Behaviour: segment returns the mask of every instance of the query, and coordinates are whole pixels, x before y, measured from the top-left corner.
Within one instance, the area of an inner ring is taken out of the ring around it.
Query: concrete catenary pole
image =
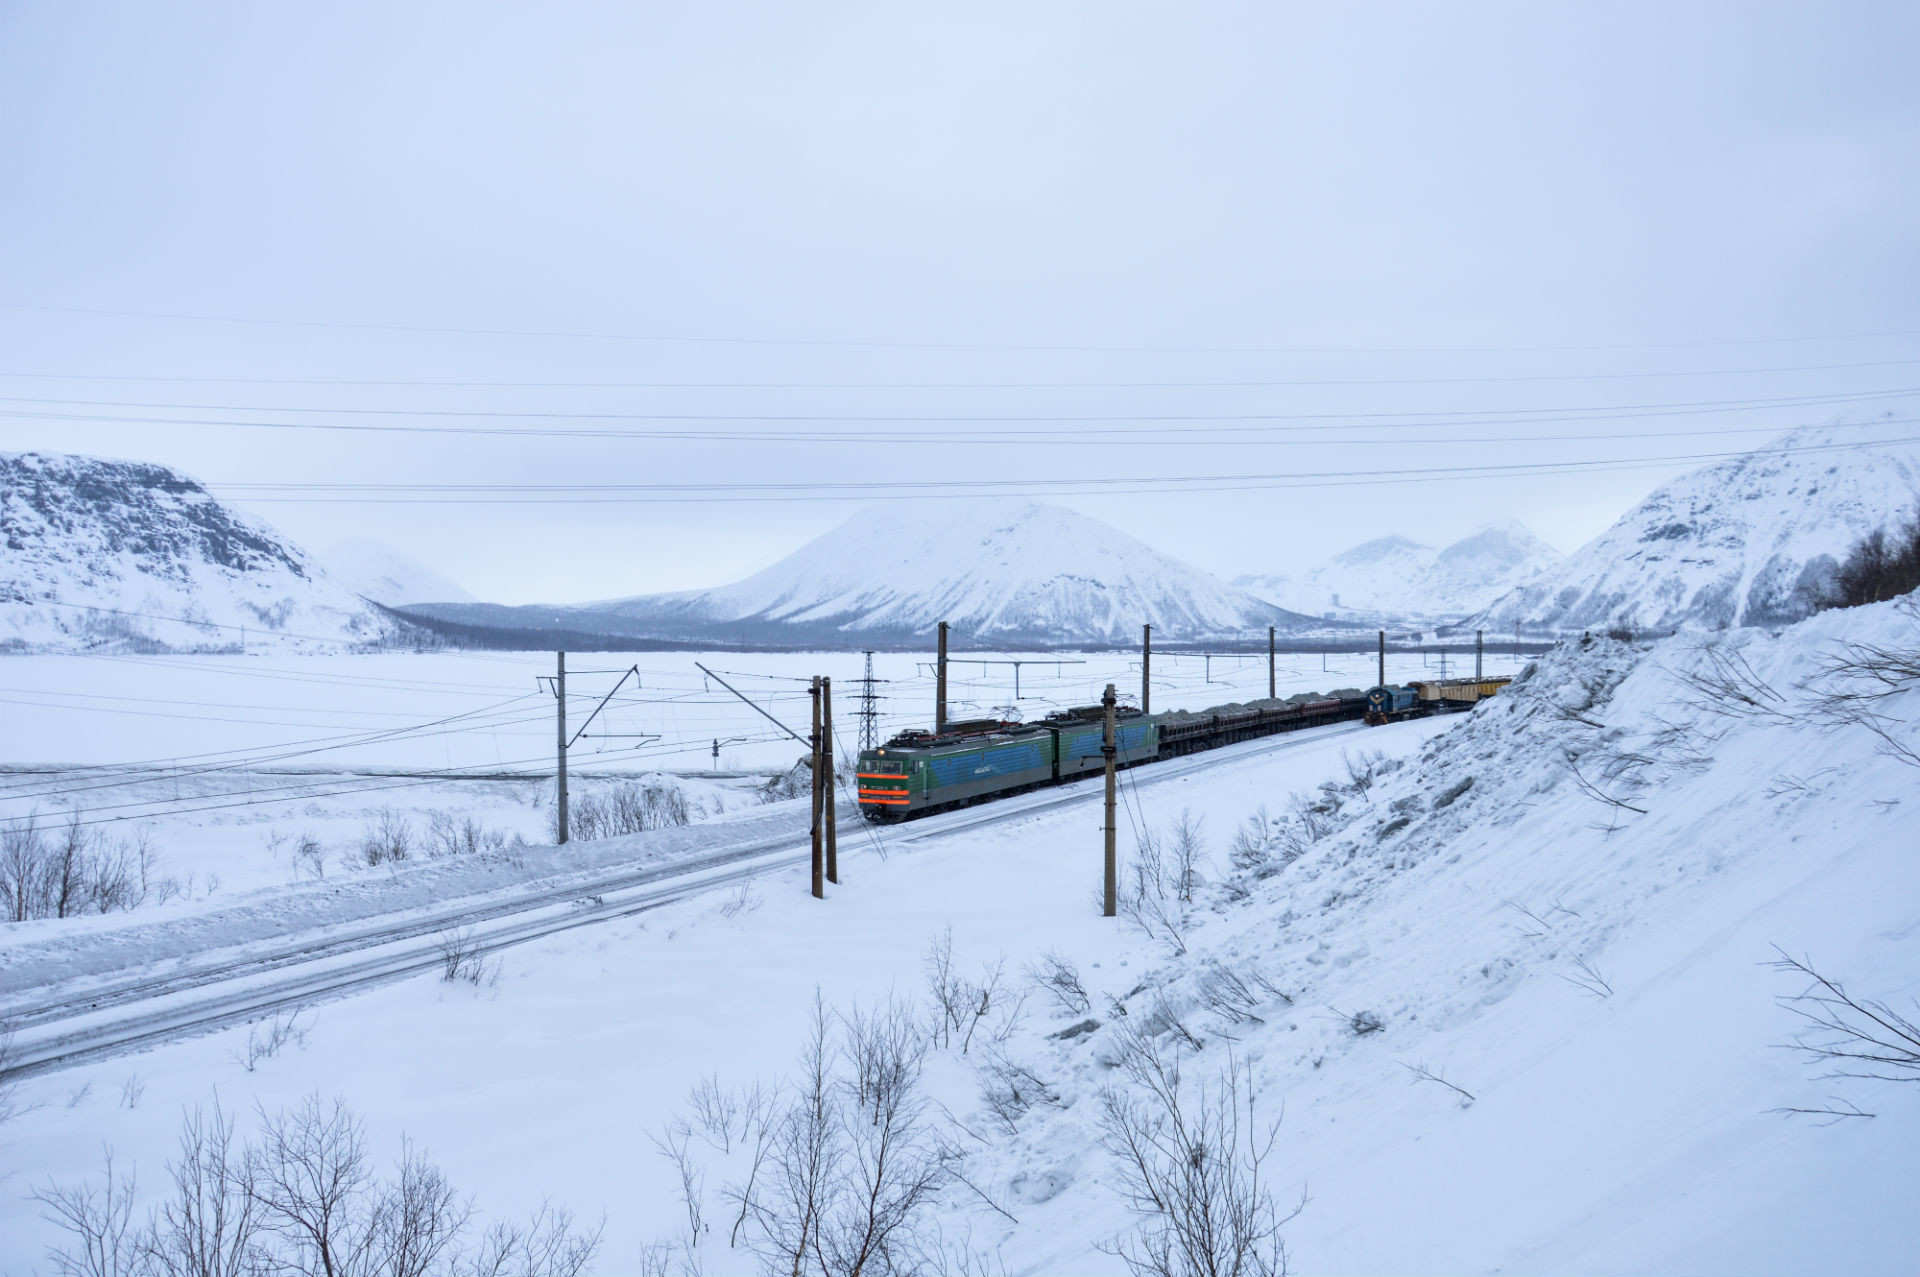
[[[1269,699],[1277,699],[1276,664],[1276,627],[1270,625],[1269,630]]]
[[[936,697],[934,730],[936,734],[944,731],[947,719],[947,678],[948,622],[940,621],[937,628]]]
[[[1143,648],[1141,709],[1143,713],[1151,713],[1150,695],[1151,624],[1143,625]]]
[[[1385,669],[1386,641],[1385,630],[1380,630],[1378,636],[1378,686],[1386,686]]]
[[[556,653],[557,660],[555,686],[557,709],[556,829],[556,844],[566,844],[569,839],[569,812],[567,756],[566,679],[564,650]]]
[[[1103,753],[1105,765],[1103,916],[1114,917],[1117,913],[1116,802],[1116,766],[1115,721],[1116,697],[1114,685],[1108,683],[1102,698],[1104,713]]]
[[[833,729],[830,677],[822,677],[821,682],[821,696],[823,725],[821,737],[824,779],[825,875],[827,881],[837,885],[839,881],[837,867],[837,816],[836,809],[837,777],[836,754]]]
[[[1484,630],[1476,630],[1476,653],[1475,676],[1476,683],[1483,680],[1484,635]]]
[[[824,898],[824,848],[822,818],[821,733],[822,722],[821,679],[815,675],[810,684],[812,708],[811,732],[809,740],[812,801],[810,833],[811,839],[811,894],[817,899]]]

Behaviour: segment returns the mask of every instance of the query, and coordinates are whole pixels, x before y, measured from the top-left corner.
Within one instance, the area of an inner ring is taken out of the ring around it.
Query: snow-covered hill
[[[1559,553],[1515,520],[1486,525],[1465,538],[1437,550],[1397,534],[1375,539],[1341,553],[1320,566],[1302,573],[1249,575],[1236,578],[1234,584],[1280,606],[1315,615],[1330,613],[1344,619],[1394,618],[1399,619],[1455,618],[1476,610],[1559,559]]]
[[[1565,632],[1618,626],[1633,630],[1706,629],[1790,623],[1809,614],[1811,596],[1823,587],[1836,563],[1859,537],[1912,510],[1920,495],[1920,445],[1909,428],[1826,426],[1799,429],[1756,451],[1693,471],[1660,487],[1597,538],[1558,564],[1504,594],[1468,622],[1471,627],[1503,632],[1518,625]]]
[[[662,639],[839,643],[925,637],[943,619],[969,641],[985,640],[1054,646],[1136,641],[1143,623],[1170,641],[1257,634],[1271,624],[1291,632],[1317,624],[1224,583],[1201,569],[1167,557],[1129,534],[1079,513],[1045,504],[984,502],[866,510],[753,577],[720,589],[656,595],[567,608],[430,607],[418,610],[443,619],[504,626],[551,626]]]
[[[392,637],[397,627],[359,596],[335,582],[309,556],[264,524],[225,507],[195,481],[160,465],[27,451],[0,455],[0,538],[7,550],[0,564],[0,647],[36,649],[130,647],[148,650],[230,649],[258,640],[363,644]]]
[[[792,1185],[808,1150],[822,1147],[834,1222],[847,1222],[875,1123],[860,1118],[851,1025],[899,1027],[914,1125],[886,1128],[909,1171],[931,1153],[941,1173],[899,1218],[896,1252],[928,1251],[927,1271],[1126,1273],[1114,1250],[1166,1221],[1127,1189],[1115,1100],[1171,1122],[1145,1052],[1180,1071],[1174,1090],[1206,1156],[1159,1163],[1258,1169],[1278,1213],[1298,1272],[1909,1273],[1920,1270],[1911,1204],[1920,1173],[1920,1088],[1889,1068],[1815,1057],[1804,974],[1778,968],[1784,952],[1909,1019],[1920,984],[1920,813],[1912,799],[1920,694],[1913,677],[1835,674],[1834,657],[1920,648],[1910,603],[1828,612],[1785,631],[1564,643],[1473,714],[1375,729],[1349,724],[1228,748],[1174,779],[1162,763],[1129,772],[1122,916],[1104,919],[1089,897],[1098,880],[1097,793],[999,825],[933,822],[842,839],[842,881],[812,900],[801,859],[744,885],[723,879],[645,914],[498,950],[493,981],[478,989],[426,974],[318,1005],[279,1051],[247,1050],[268,1020],[23,1078],[5,1141],[32,1181],[0,1198],[0,1271],[41,1272],[70,1237],[29,1191],[103,1185],[103,1143],[118,1169],[137,1165],[133,1220],[170,1201],[181,1119],[218,1101],[250,1142],[266,1116],[320,1096],[364,1117],[371,1162],[413,1145],[509,1222],[549,1202],[607,1226],[594,1273],[772,1268],[780,1186],[741,1221],[738,1185]],[[138,928],[114,916],[83,925],[126,953],[206,955],[208,904]],[[515,856],[512,870],[742,844],[685,842],[687,829]],[[364,898],[330,879],[248,897],[251,919],[273,910],[342,924]],[[799,1129],[816,1023],[829,1134],[812,1144],[740,1133]],[[49,930],[0,934],[13,973],[85,953]],[[446,860],[411,859],[379,875],[397,893],[460,871]],[[1171,847],[1185,812],[1200,872],[1141,845],[1149,827]],[[1220,1087],[1239,1101],[1238,1152],[1221,1148]],[[1876,718],[1848,723],[1815,712],[1864,693]],[[1777,713],[1711,693],[1727,676]]]
[[[390,607],[426,601],[471,602],[474,596],[444,575],[412,559],[385,543],[356,537],[335,545],[325,556],[326,566],[337,581],[361,596]]]

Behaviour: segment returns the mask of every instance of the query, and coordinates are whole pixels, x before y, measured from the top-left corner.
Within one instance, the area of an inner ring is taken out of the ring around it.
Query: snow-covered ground
[[[346,872],[369,828],[388,818],[406,822],[419,850],[436,815],[447,815],[535,843],[551,838],[554,701],[535,679],[553,673],[552,655],[484,653],[322,655],[275,652],[245,656],[39,655],[0,658],[0,818],[39,813],[41,824],[55,827],[78,813],[111,838],[146,829],[167,873],[203,896],[212,882],[224,896],[313,876],[310,859],[295,854],[303,836],[318,841],[328,873]],[[810,711],[804,679],[817,672],[834,679],[836,732],[843,756],[858,750],[860,654],[580,653],[569,657],[569,730],[576,729],[630,666],[640,666],[570,755],[576,799],[623,779],[670,783],[684,792],[694,820],[753,804],[769,775],[791,766],[803,749],[697,669],[703,663],[804,736]],[[971,664],[1007,655],[971,654],[950,666],[950,703],[955,717],[986,716],[1010,706],[1033,718],[1061,705],[1090,703],[1109,679],[1137,697],[1139,660],[1110,652],[1051,657],[1022,666],[1016,702],[1011,667]],[[1265,656],[1204,659],[1161,653],[1154,660],[1156,708],[1193,708],[1266,695]],[[883,652],[875,657],[881,735],[930,722],[934,684],[925,658]],[[1372,685],[1372,657],[1283,655],[1278,673],[1281,694]],[[1394,654],[1388,672],[1396,679],[1440,671],[1440,659]],[[1512,672],[1512,657],[1488,656],[1489,671]]]
[[[1914,617],[1885,606],[1819,616],[1775,638],[1757,630],[1647,644],[1570,643],[1472,716],[1290,738],[1159,784],[1142,769],[1124,787],[1123,848],[1187,810],[1204,818],[1205,861],[1192,905],[1170,904],[1182,944],[1097,915],[1098,793],[1075,805],[880,856],[858,837],[843,840],[843,883],[820,904],[793,873],[513,949],[488,988],[417,978],[317,1009],[306,1039],[246,1069],[238,1029],[23,1082],[15,1099],[33,1107],[0,1129],[0,1270],[38,1268],[55,1234],[26,1192],[98,1175],[104,1143],[154,1201],[185,1109],[219,1098],[230,1114],[340,1094],[366,1119],[383,1162],[406,1133],[495,1215],[523,1215],[547,1196],[607,1225],[598,1271],[636,1271],[647,1245],[685,1231],[677,1178],[652,1144],[707,1074],[729,1087],[793,1076],[815,994],[839,1011],[925,997],[924,957],[949,927],[958,968],[970,977],[1004,956],[1009,978],[1048,949],[1076,965],[1091,995],[1087,1012],[1059,1010],[1034,990],[998,1050],[1042,1081],[1041,1098],[1007,1127],[985,1110],[981,1047],[935,1049],[923,1083],[951,1117],[974,1191],[952,1182],[936,1196],[927,1222],[1012,1272],[1123,1271],[1101,1247],[1135,1228],[1098,1135],[1101,1090],[1119,1084],[1122,1026],[1141,1027],[1169,1051],[1184,1031],[1183,1076],[1197,1086],[1235,1061],[1250,1070],[1266,1115],[1285,1117],[1264,1174],[1281,1201],[1308,1200],[1285,1233],[1299,1271],[1913,1272],[1920,1263],[1911,1205],[1920,1182],[1920,1085],[1841,1079],[1789,1048],[1797,1022],[1778,1001],[1806,984],[1771,967],[1778,945],[1867,997],[1907,1009],[1920,990],[1920,772],[1887,746],[1919,747],[1920,690],[1908,683],[1874,704],[1884,729],[1811,723],[1818,663],[1847,641],[1920,648]],[[743,1165],[698,1138],[705,1272],[756,1270],[755,1259],[730,1245],[724,1186]],[[1753,703],[1736,712],[1678,676],[1716,665]],[[1214,1007],[1226,970],[1253,989],[1236,1024]],[[1845,1105],[1873,1114],[1824,1123],[1774,1110]],[[1421,1065],[1473,1097],[1414,1076]]]

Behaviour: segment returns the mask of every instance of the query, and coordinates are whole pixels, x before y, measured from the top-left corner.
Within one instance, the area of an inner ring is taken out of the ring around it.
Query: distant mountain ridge
[[[196,482],[162,465],[42,452],[0,453],[0,617],[0,646],[22,649],[128,648],[139,650],[226,650],[253,634],[256,640],[362,644],[390,640],[404,627],[331,579],[311,557],[269,527],[222,504]]]
[[[969,641],[1044,646],[1137,642],[1142,624],[1151,624],[1170,641],[1251,636],[1272,625],[1288,633],[1325,626],[1223,583],[1209,573],[1161,554],[1132,536],[1071,510],[1042,504],[995,502],[865,510],[775,564],[731,586],[570,606],[427,606],[409,612],[454,623],[618,633],[658,640],[804,644],[921,641],[944,619]]]
[[[1835,425],[1798,429],[1753,452],[1700,468],[1661,486],[1604,532],[1561,563],[1499,597],[1466,624],[1477,628],[1561,631],[1616,627],[1638,630],[1699,629],[1786,625],[1807,616],[1838,561],[1860,537],[1911,511],[1920,499],[1920,442],[1891,436],[1901,428]]]
[[[343,585],[368,600],[391,607],[424,602],[474,602],[474,596],[446,576],[410,558],[390,545],[364,538],[354,538],[334,545],[323,557],[328,571]]]
[[[1469,535],[1438,550],[1397,534],[1371,540],[1341,553],[1316,568],[1296,574],[1267,574],[1236,577],[1233,583],[1284,608],[1354,620],[1383,619],[1408,620],[1457,619],[1483,607],[1506,590],[1560,559],[1558,553],[1516,520],[1486,525]]]

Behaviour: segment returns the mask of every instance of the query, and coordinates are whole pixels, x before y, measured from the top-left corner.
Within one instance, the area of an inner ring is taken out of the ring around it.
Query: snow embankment
[[[1915,795],[1920,676],[1836,671],[1836,659],[1920,647],[1914,614],[1885,606],[1822,615],[1783,633],[1563,645],[1473,715],[1362,732],[1301,736],[1169,781],[1129,772],[1121,828],[1160,830],[1160,874],[1136,848],[1122,874],[1127,917],[1098,917],[1098,809],[1088,802],[879,854],[858,830],[842,830],[842,883],[817,903],[794,874],[513,949],[488,990],[414,980],[320,1009],[300,1050],[247,1063],[239,1030],[24,1083],[10,1150],[35,1184],[97,1178],[103,1139],[147,1174],[171,1155],[180,1111],[218,1088],[229,1110],[282,1108],[315,1091],[345,1096],[391,1149],[403,1129],[482,1199],[511,1213],[552,1197],[586,1218],[609,1212],[601,1271],[672,1270],[649,1245],[687,1236],[704,1272],[760,1268],[767,1239],[727,1191],[745,1182],[753,1141],[719,1140],[685,1097],[705,1080],[737,1103],[755,1082],[793,1081],[815,1002],[871,1026],[889,1004],[915,1017],[917,1042],[937,1023],[926,963],[950,936],[954,977],[1002,990],[970,1041],[939,1029],[916,1077],[928,1103],[917,1119],[963,1152],[909,1221],[919,1241],[958,1263],[1017,1272],[1124,1272],[1110,1247],[1154,1222],[1129,1207],[1103,1121],[1111,1094],[1145,1103],[1126,1066],[1144,1041],[1178,1066],[1188,1096],[1236,1068],[1258,1096],[1256,1128],[1285,1113],[1261,1175],[1280,1210],[1308,1199],[1284,1231],[1295,1269],[1310,1271],[1914,1271],[1920,1262],[1910,1203],[1920,1176],[1920,1086],[1847,1077],[1787,1044],[1807,1026],[1784,1004],[1807,980],[1772,966],[1784,948],[1864,997],[1909,1010],[1920,985],[1920,820]],[[0,1203],[0,1267],[31,1268],[55,1236],[29,1202]],[[1084,983],[1085,1002],[1059,1001],[1020,974],[1050,952]],[[1196,876],[1183,893],[1174,826],[1183,808],[1205,817]],[[689,1149],[695,1174],[683,1180],[649,1137]],[[832,1137],[856,1148],[874,1128],[851,1119]],[[789,1088],[766,1113],[806,1098]],[[861,1117],[836,1088],[835,1112]]]

